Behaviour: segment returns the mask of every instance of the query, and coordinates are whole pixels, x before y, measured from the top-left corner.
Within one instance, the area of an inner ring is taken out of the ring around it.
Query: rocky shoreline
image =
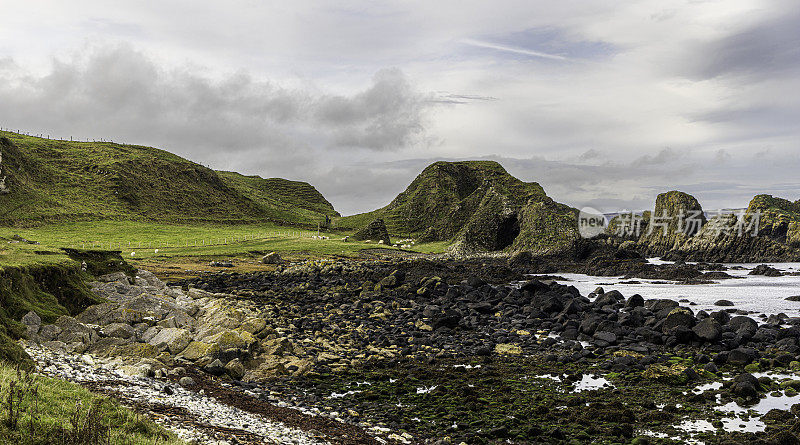
[[[527,271],[557,267],[534,262],[525,267],[499,260],[483,259],[477,262],[416,260],[368,261],[312,261],[255,274],[217,273],[167,285],[148,272],[105,275],[90,287],[108,302],[90,307],[74,318],[61,316],[53,325],[43,325],[33,312],[23,317],[30,339],[29,351],[47,374],[78,381],[85,372],[94,387],[135,404],[170,401],[170,408],[200,424],[225,430],[241,444],[276,436],[279,442],[308,443],[489,443],[508,440],[524,443],[555,443],[588,436],[601,442],[684,440],[689,433],[675,426],[682,421],[723,420],[715,407],[726,400],[749,406],[777,390],[787,397],[800,386],[800,377],[773,379],[755,376],[767,370],[789,374],[800,370],[800,319],[776,315],[761,323],[726,306],[715,312],[695,311],[672,300],[649,299],[602,288],[583,296],[575,288],[545,279],[519,280]],[[786,406],[787,415],[760,431],[725,431],[716,427],[695,437],[712,444],[726,440],[767,440],[781,434],[787,444],[800,426]],[[640,260],[609,260],[608,267],[663,277],[702,276],[725,273],[714,265],[643,266]],[[597,378],[607,383],[584,392],[576,392],[581,382]],[[217,402],[241,411],[214,417]],[[699,396],[692,391],[697,385],[720,383],[718,387]]]

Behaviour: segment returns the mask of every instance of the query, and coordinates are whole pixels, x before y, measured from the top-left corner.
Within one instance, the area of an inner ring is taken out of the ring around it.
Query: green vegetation
[[[158,425],[109,399],[93,394],[79,385],[34,374],[0,363],[0,440],[4,443],[15,443],[19,445],[57,444],[72,445],[119,444],[134,445],[167,445],[184,443]]]
[[[759,225],[759,235],[764,235],[769,236],[779,241],[787,243],[792,247],[800,247],[800,201],[792,202],[785,199],[774,197],[770,195],[757,195],[751,201],[746,212],[749,214],[760,212]]]
[[[109,143],[56,141],[0,131],[3,175],[7,175],[6,186],[10,192],[0,196],[0,225],[22,227],[55,222],[106,219],[185,223],[212,222],[230,224],[266,222],[314,227],[336,213],[327,201],[309,184],[291,181],[243,176],[226,172],[218,172],[164,151],[148,147]]]
[[[275,212],[275,220],[292,221],[298,218],[302,220],[317,222],[321,214],[331,217],[341,216],[315,187],[307,183],[298,181],[292,181],[280,178],[269,178],[265,179],[258,176],[246,176],[234,172],[218,171],[217,173],[223,180],[227,184],[249,199],[259,204],[265,209],[270,209]]]
[[[480,204],[487,191],[491,189],[518,206],[525,205],[531,196],[544,196],[544,191],[538,183],[526,183],[508,174],[499,163],[492,161],[474,161],[448,162],[440,161],[430,165],[400,194],[388,205],[375,211],[336,219],[336,227],[355,229],[363,227],[378,218],[383,218],[391,235],[398,236],[418,235],[427,241],[443,241],[453,238],[465,224]]]

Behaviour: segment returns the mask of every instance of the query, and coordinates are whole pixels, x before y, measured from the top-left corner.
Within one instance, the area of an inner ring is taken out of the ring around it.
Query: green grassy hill
[[[337,227],[346,228],[360,228],[377,218],[383,218],[391,235],[418,235],[428,231],[430,240],[445,240],[453,237],[465,223],[468,216],[475,211],[489,188],[518,205],[524,205],[530,197],[546,195],[538,183],[526,183],[510,175],[499,163],[492,161],[471,161],[449,162],[440,161],[432,164],[423,170],[407,188],[385,207],[371,212],[345,217],[336,221]]]
[[[266,221],[314,226],[328,216],[336,215],[335,210],[313,187],[305,183],[276,179],[265,179],[215,171],[165,151],[149,147],[101,142],[78,142],[56,141],[0,131],[1,168],[9,192],[0,196],[0,225],[28,226],[54,222],[110,219],[189,223],[193,222],[246,223]]]
[[[258,204],[266,211],[271,208],[277,214],[284,213],[283,220],[290,221],[300,216],[315,221],[319,219],[321,214],[331,217],[341,216],[315,187],[305,182],[288,180],[280,178],[262,178],[258,176],[246,176],[234,172],[218,171],[217,173],[224,182],[243,196]]]
[[[538,183],[521,181],[508,173],[499,163],[492,161],[474,161],[446,162],[440,161],[430,165],[399,195],[387,206],[372,212],[336,219],[336,227],[352,229],[363,227],[378,218],[382,218],[393,236],[409,236],[423,242],[451,242],[450,251],[465,254],[490,251],[510,250],[515,251],[523,250],[539,253],[550,253],[566,249],[577,237],[576,211],[549,198]]]

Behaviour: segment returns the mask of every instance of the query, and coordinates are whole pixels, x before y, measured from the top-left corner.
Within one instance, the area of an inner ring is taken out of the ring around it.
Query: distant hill
[[[336,221],[337,227],[358,229],[379,218],[383,219],[390,233],[396,236],[411,236],[420,241],[453,241],[452,250],[461,253],[509,250],[526,250],[541,253],[563,248],[578,236],[574,210],[549,198],[538,183],[521,181],[508,173],[499,163],[492,161],[471,161],[449,162],[439,161],[425,168],[404,191],[385,207],[371,212],[342,218]]]
[[[280,223],[315,225],[328,217],[338,215],[329,202],[310,184],[280,179],[265,179],[228,172],[218,172],[165,151],[149,147],[101,142],[79,142],[57,141],[0,131],[1,168],[7,193],[0,194],[0,225],[33,225],[45,222],[105,219],[122,219],[176,222],[214,222],[227,223],[268,221]]]

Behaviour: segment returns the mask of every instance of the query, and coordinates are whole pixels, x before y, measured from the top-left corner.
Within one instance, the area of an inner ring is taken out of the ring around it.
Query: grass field
[[[259,269],[258,261],[264,254],[274,251],[288,257],[331,256],[351,257],[358,256],[362,250],[378,247],[394,249],[394,247],[362,242],[342,241],[346,234],[321,232],[317,238],[318,232],[271,224],[226,225],[212,224],[173,224],[127,221],[94,221],[61,223],[29,228],[16,228],[0,227],[0,267],[66,263],[70,261],[60,249],[64,247],[83,249],[120,250],[128,261],[141,267],[159,268],[179,265],[178,269],[196,269],[212,260],[233,260],[236,265],[247,270]],[[447,249],[448,242],[438,242],[416,245],[409,250],[421,253],[440,253]],[[40,244],[28,244],[19,238]]]

